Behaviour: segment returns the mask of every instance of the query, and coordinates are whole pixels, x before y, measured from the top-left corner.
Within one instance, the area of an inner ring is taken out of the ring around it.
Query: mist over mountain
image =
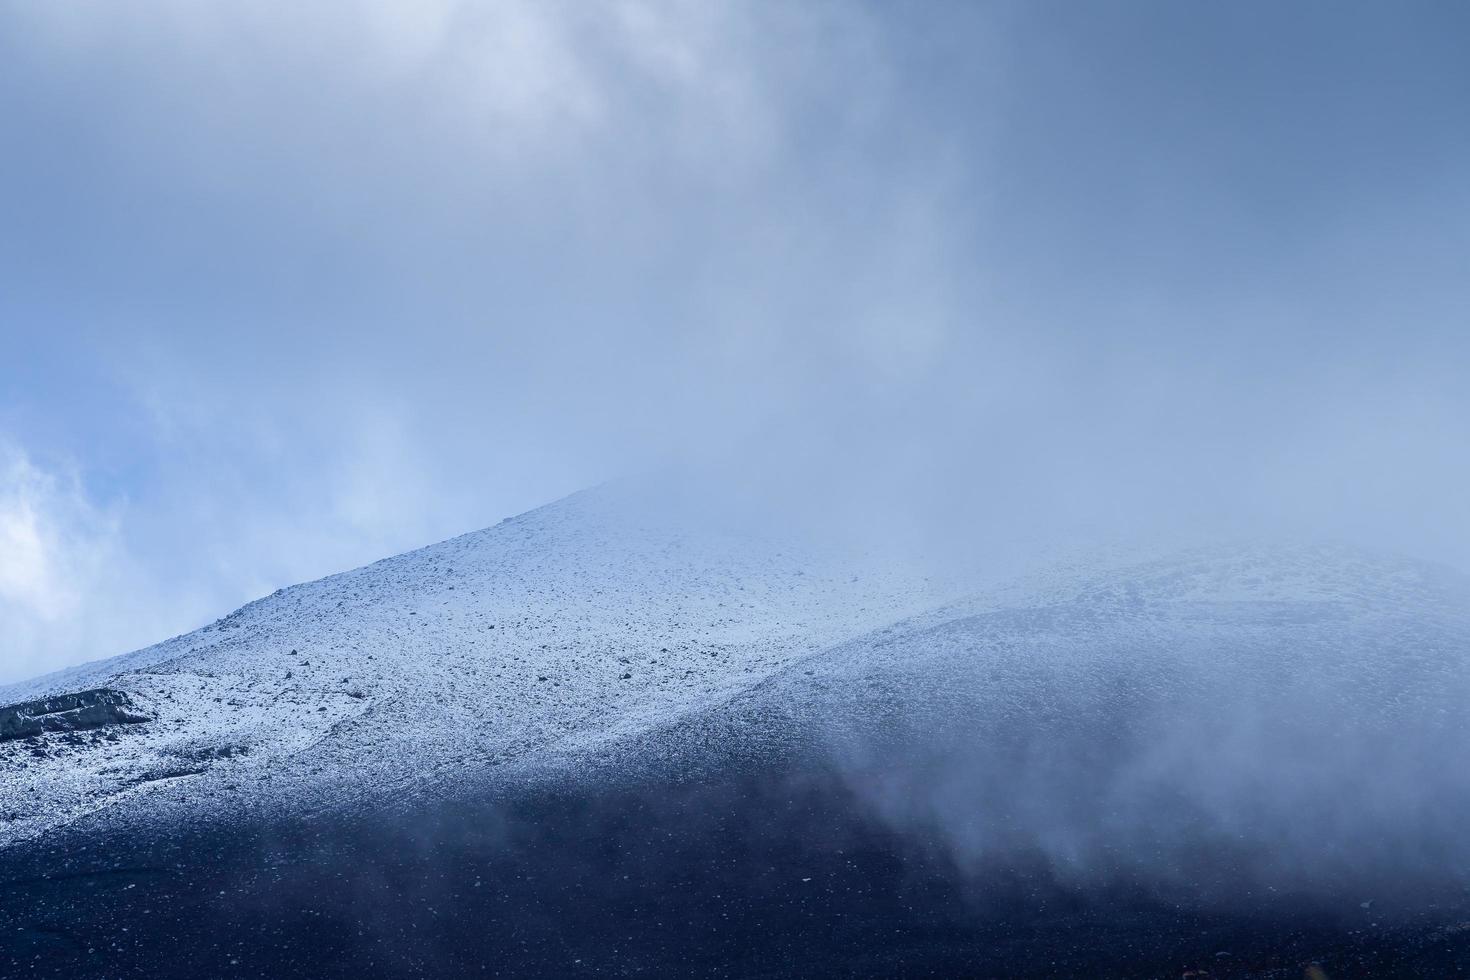
[[[138,911],[49,881],[164,890],[181,897],[163,928],[249,937],[264,922],[286,930],[280,949],[242,940],[228,965],[284,971],[379,970],[367,952],[392,939],[407,962],[549,971],[569,941],[592,972],[666,974],[685,955],[712,955],[792,898],[763,896],[762,873],[813,887],[808,915],[889,919],[906,938],[892,948],[811,945],[809,968],[1045,975],[1054,947],[1016,934],[1001,960],[993,931],[1014,929],[1022,908],[1076,907],[1063,921],[1030,917],[1069,936],[1071,971],[1133,974],[1097,936],[1172,908],[1134,965],[1210,959],[1221,928],[1249,953],[1211,975],[1265,976],[1312,956],[1341,970],[1409,970],[1460,960],[1470,850],[1460,817],[1470,806],[1470,779],[1459,762],[1470,725],[1470,579],[1445,567],[1342,547],[1208,544],[1151,555],[1100,548],[939,574],[917,555],[837,548],[830,538],[760,535],[744,511],[715,522],[705,501],[683,507],[627,483],[586,491],[488,529],[266,597],[191,635],[0,691],[19,728],[0,742],[0,860],[26,899],[5,912],[11,967],[139,930]],[[636,866],[723,868],[682,893],[695,931],[681,940],[652,927],[602,874],[637,853]],[[451,888],[437,914],[489,929],[477,942],[394,938],[382,932],[418,906],[428,881],[481,868],[502,904],[488,910]],[[352,879],[311,915],[376,937],[362,948],[297,931],[307,920],[259,892],[271,881],[291,892],[319,873]],[[944,884],[895,918],[892,861]],[[577,893],[510,897],[509,881],[577,883]],[[912,915],[942,917],[948,938],[934,945],[910,935]],[[715,938],[733,900],[742,903],[737,932]],[[201,888],[224,882],[227,902],[198,906]],[[749,862],[774,846],[790,868]],[[741,971],[773,968],[745,947]],[[574,942],[560,930],[591,915]],[[852,866],[848,846],[878,863]],[[1379,937],[1365,951],[1364,918]],[[539,939],[507,945],[524,928]]]
[[[1026,0],[494,0],[0,2],[0,864],[0,977],[1153,977],[1321,980],[1470,974],[1470,385],[1469,5],[1441,0],[1081,4]]]
[[[1319,537],[1467,565],[1467,309],[1470,147],[1458,118],[1470,91],[1458,38],[1470,28],[1461,4],[1239,3],[1187,10],[1149,0],[1118,10],[1025,2],[933,3],[920,15],[879,3],[667,2],[356,0],[311,12],[284,0],[224,8],[158,0],[145,23],[110,5],[3,4],[0,23],[0,123],[15,136],[0,165],[6,196],[0,298],[0,684],[187,633],[258,596],[494,523],[595,483],[667,465],[709,465],[861,543],[878,534],[920,539],[926,552],[1024,535]]]

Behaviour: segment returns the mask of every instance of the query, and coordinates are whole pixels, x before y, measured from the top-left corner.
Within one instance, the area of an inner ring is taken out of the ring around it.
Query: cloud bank
[[[1467,90],[1456,7],[1385,11],[1260,6],[1182,13],[1162,4],[1101,13],[1034,4],[936,5],[902,14],[882,4],[667,3],[437,2],[149,6],[0,4],[0,123],[16,137],[0,165],[6,193],[0,235],[0,434],[59,502],[51,538],[14,516],[6,567],[15,594],[42,595],[73,553],[106,554],[127,603],[66,575],[73,630],[58,630],[34,602],[6,607],[0,680],[113,652],[187,628],[269,590],[488,523],[604,478],[690,461],[739,476],[761,497],[832,519],[849,533],[895,524],[923,544],[1084,527],[1129,533],[1158,527],[1351,536],[1463,563],[1470,536],[1458,490],[1467,475],[1463,256],[1470,230],[1461,174],[1470,150],[1453,120]]]

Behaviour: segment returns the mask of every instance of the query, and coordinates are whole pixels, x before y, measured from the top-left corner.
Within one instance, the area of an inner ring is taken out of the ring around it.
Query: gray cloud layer
[[[1454,6],[1078,10],[1044,4],[930,5],[655,3],[439,3],[117,7],[0,4],[0,122],[13,137],[3,160],[0,458],[0,616],[9,639],[0,679],[137,646],[277,587],[492,521],[604,477],[691,457],[859,528],[902,523],[926,540],[1062,528],[1227,530],[1357,537],[1463,563],[1470,539],[1461,490],[1466,478],[1466,134],[1457,121],[1470,79],[1455,44],[1465,13]]]

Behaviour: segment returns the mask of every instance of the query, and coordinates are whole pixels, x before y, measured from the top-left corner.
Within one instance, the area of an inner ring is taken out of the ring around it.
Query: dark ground
[[[123,840],[80,835],[0,856],[0,969],[2,977],[445,977],[468,976],[920,977],[1139,977],[1440,978],[1470,974],[1470,904],[1388,922],[1366,911],[1334,915],[1285,898],[1250,913],[1190,910],[1123,883],[1072,891],[1021,859],[976,875],[959,876],[941,852],[891,833],[863,816],[837,781],[824,775],[751,777],[749,772],[588,792],[548,792],[498,805],[465,802],[390,816]]]

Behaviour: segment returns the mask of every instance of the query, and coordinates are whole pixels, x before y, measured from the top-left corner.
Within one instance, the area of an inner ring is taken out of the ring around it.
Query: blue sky
[[[1466,507],[1470,282],[1470,63],[1462,54],[1470,17],[1464,4],[1240,3],[470,3],[40,4],[0,3],[0,661],[0,681],[132,648],[196,626],[264,592],[496,521],[587,484],[687,455],[739,460],[779,491],[831,496],[856,525],[901,512],[943,537],[954,529],[1171,526],[1342,537],[1470,565]]]

